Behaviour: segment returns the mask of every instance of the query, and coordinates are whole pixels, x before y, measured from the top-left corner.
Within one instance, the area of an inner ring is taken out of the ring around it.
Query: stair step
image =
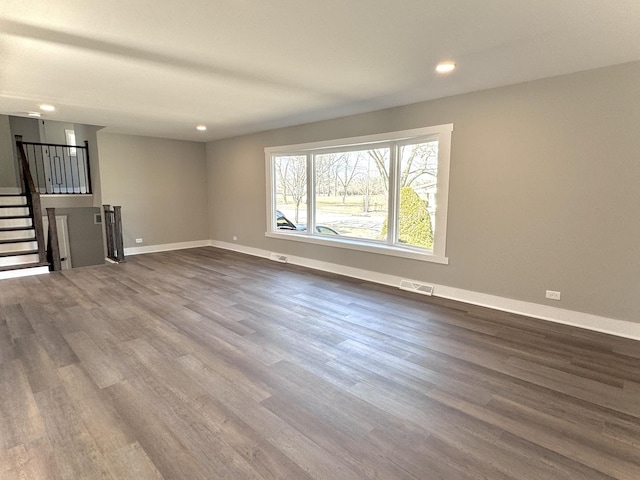
[[[29,238],[31,239],[7,240],[0,240],[0,254],[13,253],[21,253],[27,251],[36,251],[37,253],[38,244],[35,238]]]
[[[0,217],[0,229],[3,230],[14,228],[28,227],[32,228],[32,219],[28,216],[11,216],[9,217]]]
[[[26,251],[24,252],[0,253],[0,267],[22,265],[30,263],[36,263],[41,262],[37,251]]]
[[[36,254],[39,252],[36,250],[27,250],[23,251],[14,253],[8,252],[0,252],[0,257],[6,257],[14,255],[23,255]]]
[[[35,233],[26,196],[17,192],[0,194],[0,278],[8,278],[14,276],[24,276],[47,271],[47,264],[41,264],[38,249],[38,244],[35,238]]]
[[[23,195],[14,195],[0,194],[0,206],[27,206],[27,198]]]
[[[32,262],[34,263],[29,263],[11,266],[1,266],[0,268],[0,272],[1,272],[24,269],[30,268],[41,267],[48,267],[49,265],[48,263],[44,262]]]
[[[38,240],[32,235],[23,238],[1,239],[0,237],[0,245],[7,244],[16,243],[31,242],[35,242]],[[29,230],[25,230],[23,231],[29,232]]]
[[[30,226],[30,227],[1,228],[0,229],[0,242],[9,240],[10,241],[15,241],[28,239],[35,238],[35,232],[34,228]]]
[[[0,218],[12,217],[17,216],[28,216],[30,213],[28,206],[10,205],[0,205]]]
[[[34,262],[19,265],[7,266],[0,266],[0,280],[5,279],[29,276],[49,273],[48,263]]]

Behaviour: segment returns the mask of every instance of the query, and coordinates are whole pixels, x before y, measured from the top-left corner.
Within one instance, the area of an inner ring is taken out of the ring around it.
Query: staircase
[[[49,272],[49,263],[41,262],[32,215],[26,195],[17,194],[0,194],[0,279],[40,274]]]

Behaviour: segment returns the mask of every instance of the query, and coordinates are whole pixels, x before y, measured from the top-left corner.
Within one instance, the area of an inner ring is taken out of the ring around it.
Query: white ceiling
[[[100,2],[71,0],[1,0],[0,5],[0,114],[23,115],[45,101],[58,107],[47,119],[107,126],[108,131],[173,138],[206,141],[268,129],[326,119],[625,62],[640,60],[640,0],[325,0],[316,2],[296,0],[113,0]],[[448,76],[438,76],[433,69],[440,60],[454,60],[460,67]],[[204,134],[194,129],[199,122],[209,126]]]

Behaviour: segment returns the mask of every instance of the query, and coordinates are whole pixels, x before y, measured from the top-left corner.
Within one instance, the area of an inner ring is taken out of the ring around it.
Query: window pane
[[[307,156],[274,156],[275,183],[276,226],[279,231],[285,231],[305,230],[307,221]]]
[[[401,146],[399,150],[399,202],[397,227],[398,231],[398,239],[400,243],[426,248],[433,249],[433,234],[435,230],[435,198],[437,183],[438,149],[438,140],[423,143]]]
[[[328,235],[336,235],[373,240],[385,240],[388,203],[388,177],[390,152],[388,147],[358,151],[324,154],[315,155],[316,203],[316,233]]]

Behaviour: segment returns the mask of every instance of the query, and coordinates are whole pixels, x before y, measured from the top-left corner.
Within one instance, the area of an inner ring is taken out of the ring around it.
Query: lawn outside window
[[[267,237],[314,243],[447,264],[449,259],[445,256],[450,152],[452,124],[438,126],[359,137],[296,145],[265,148],[267,192]]]

